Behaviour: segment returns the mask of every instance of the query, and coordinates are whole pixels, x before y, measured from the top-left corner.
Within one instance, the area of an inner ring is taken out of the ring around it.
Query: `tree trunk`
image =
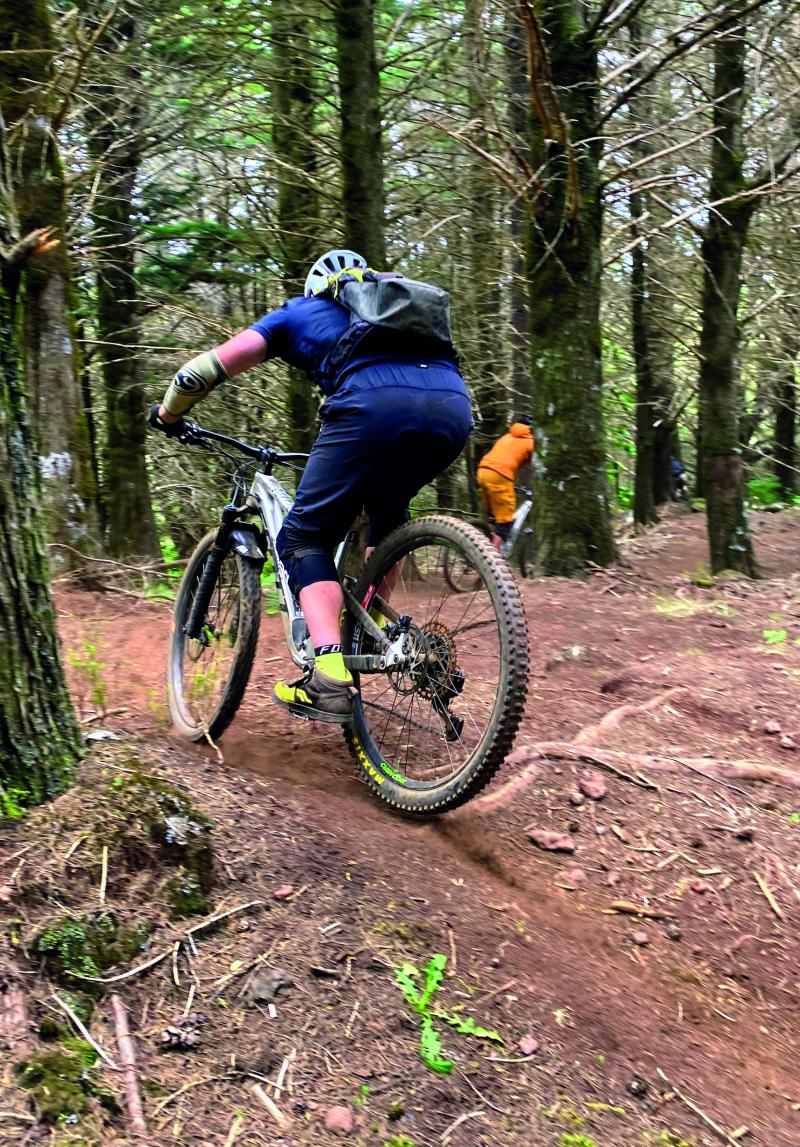
[[[63,172],[52,125],[51,91],[55,45],[46,0],[31,0],[23,13],[16,0],[0,0],[0,38],[7,50],[0,54],[0,106],[8,131],[7,143],[12,153],[16,206],[21,234],[51,226],[60,241],[37,261],[25,277],[24,338],[25,383],[34,420],[34,434],[42,483],[42,502],[49,540],[83,551],[96,548],[98,533],[97,498],[85,412],[82,405],[72,306],[71,272],[66,235],[66,196]],[[72,551],[61,548],[54,551],[54,562],[70,564]]]
[[[273,145],[281,163],[278,168],[278,216],[282,248],[283,282],[288,295],[300,294],[309,268],[321,251],[315,120],[316,98],[312,57],[297,50],[297,45],[308,43],[311,37],[311,19],[299,8],[280,6],[273,9],[271,36],[274,62],[272,85],[273,113]],[[289,367],[287,407],[289,429],[288,450],[307,451],[314,440],[317,417],[317,405],[310,382],[303,371]]]
[[[0,631],[4,635],[0,647],[0,817],[19,815],[20,810],[61,792],[71,783],[74,767],[81,754],[82,744],[63,677],[55,631],[55,615],[47,584],[43,523],[40,508],[40,484],[20,374],[18,301],[27,293],[19,281],[19,265],[13,255],[6,261],[4,244],[10,240],[12,214],[8,204],[0,203]],[[4,158],[0,165],[0,185],[5,185],[9,170]]]
[[[726,34],[716,39],[714,47],[714,125],[717,130],[712,142],[710,201],[721,202],[709,215],[701,250],[704,267],[701,344],[700,398],[703,474],[712,573],[730,569],[755,577],[756,565],[747,522],[743,496],[744,476],[739,432],[737,351],[739,334],[737,315],[740,297],[742,260],[754,199],[730,199],[745,191],[743,121],[746,98],[746,41],[739,14],[746,0],[736,0]]]
[[[131,58],[137,30],[133,19],[126,14],[113,21],[98,45],[98,77],[89,87],[86,115],[90,152],[98,164],[97,190],[92,204],[97,292],[96,320],[106,409],[103,478],[103,496],[110,554],[132,560],[158,557],[159,544],[150,495],[146,461],[145,395],[140,375],[138,345],[141,341],[135,267],[136,227],[133,198],[140,162],[141,129],[144,115],[135,60]]]
[[[779,483],[781,498],[788,500],[797,492],[797,466],[796,443],[797,420],[796,367],[800,344],[793,327],[782,332],[782,352],[776,384],[775,404],[774,453],[774,471]]]
[[[644,526],[657,520],[657,507],[670,499],[672,491],[671,460],[675,447],[676,429],[671,409],[674,395],[673,303],[666,286],[670,273],[671,238],[657,230],[670,217],[669,205],[664,203],[662,190],[655,194],[635,187],[641,173],[633,174],[630,201],[633,238],[646,237],[632,253],[631,297],[632,307],[632,338],[637,384],[634,520]],[[661,77],[656,77],[652,83],[629,100],[629,110],[637,129],[642,132],[672,118],[672,108]],[[646,171],[649,177],[669,171],[668,160],[649,159],[663,145],[653,136],[647,136],[631,145],[632,159],[647,162]],[[635,15],[629,21],[632,56],[636,57],[653,40],[646,15]],[[639,78],[640,66],[631,71],[631,79]]]
[[[510,203],[511,276],[509,305],[511,332],[511,377],[514,407],[530,413],[533,397],[533,375],[530,369],[528,335],[528,288],[525,279],[525,247],[526,213],[522,197],[518,196]],[[520,155],[527,158],[527,141],[530,98],[528,87],[524,36],[518,13],[510,7],[506,17],[506,67],[509,109],[509,127],[515,147]]]
[[[381,268],[386,264],[385,227],[385,197],[383,173],[380,86],[375,47],[374,22],[375,0],[335,0],[334,6],[341,113],[341,150],[343,209],[346,245],[364,256],[372,267]]]
[[[655,385],[649,347],[647,315],[646,250],[641,242],[632,252],[631,289],[632,339],[636,384],[636,411],[635,434],[636,451],[633,513],[635,523],[646,526],[658,521],[654,500],[653,477],[655,462]],[[642,194],[636,190],[630,194],[631,232],[632,239],[641,238],[644,203]]]
[[[481,157],[470,154],[467,181],[468,206],[467,251],[469,274],[468,302],[470,318],[469,338],[464,340],[466,373],[478,414],[474,443],[476,457],[480,457],[509,426],[509,396],[502,375],[499,337],[501,256],[497,242],[496,195],[493,182]],[[489,75],[487,40],[484,27],[487,0],[468,0],[465,11],[463,42],[463,55],[467,78],[469,118],[474,125],[473,139],[484,151],[488,149],[488,139],[485,129]]]
[[[548,46],[553,89],[544,73],[537,78],[547,91],[547,104],[531,125],[532,168],[543,171],[544,187],[538,208],[528,227],[527,272],[530,285],[531,365],[534,383],[534,432],[536,443],[534,493],[534,529],[537,571],[549,575],[577,576],[590,565],[606,566],[617,557],[611,531],[605,465],[599,308],[601,267],[600,239],[602,218],[598,166],[601,146],[595,130],[599,93],[596,43],[586,34],[584,8],[574,0],[545,0],[537,10]]]

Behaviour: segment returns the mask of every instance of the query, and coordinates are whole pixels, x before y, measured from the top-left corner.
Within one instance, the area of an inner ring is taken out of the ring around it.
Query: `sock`
[[[315,667],[333,680],[347,684],[352,684],[353,680],[351,675],[344,663],[341,644],[328,644],[315,648]]]

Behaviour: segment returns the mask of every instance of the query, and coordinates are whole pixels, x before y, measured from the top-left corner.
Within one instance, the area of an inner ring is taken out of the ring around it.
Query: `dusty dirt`
[[[625,542],[626,565],[579,583],[553,580],[522,584],[533,648],[529,702],[515,752],[485,796],[433,823],[410,822],[391,815],[356,778],[339,732],[296,723],[268,702],[272,681],[288,668],[276,618],[265,620],[255,677],[236,723],[220,743],[224,759],[175,741],[167,730],[162,687],[169,609],[109,594],[63,593],[58,600],[61,635],[74,656],[70,684],[90,723],[138,740],[137,752],[150,768],[186,786],[216,826],[216,910],[262,901],[179,955],[124,984],[145,1077],[151,1084],[144,1106],[156,1143],[225,1144],[239,1111],[238,1144],[321,1144],[340,1141],[322,1122],[330,1105],[346,1105],[356,1121],[347,1142],[381,1146],[669,1147],[720,1143],[789,1147],[800,1144],[800,947],[800,792],[786,785],[704,777],[703,760],[794,766],[800,746],[800,514],[757,515],[754,528],[765,580],[704,586],[704,522],[681,508],[648,535]],[[504,1036],[504,1049],[449,1030],[442,1037],[456,1070],[440,1077],[421,1064],[415,1022],[392,977],[403,960],[422,967],[436,951],[449,956],[441,1000]],[[186,1053],[158,1051],[157,1035],[182,1012],[194,983],[193,1005],[208,1015],[199,1046]],[[237,994],[261,954],[294,983],[275,1011]],[[270,1081],[294,1052],[282,1090],[272,1092],[289,1121],[280,1129],[248,1089],[253,1073]],[[578,759],[541,760],[536,745],[577,740],[625,774]],[[93,712],[85,642],[95,645],[106,695],[104,717]],[[541,829],[567,834],[573,853],[542,851],[527,836]],[[101,749],[86,767],[91,775],[116,768],[115,750]],[[631,767],[631,756],[656,757],[675,771]],[[295,891],[286,902],[272,897],[284,883]],[[518,1046],[525,1035],[537,1041],[532,1056]],[[112,1047],[113,1034],[96,1025],[93,1033]]]

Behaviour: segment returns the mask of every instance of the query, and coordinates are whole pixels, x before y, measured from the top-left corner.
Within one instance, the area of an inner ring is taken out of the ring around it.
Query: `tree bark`
[[[21,809],[56,795],[70,785],[82,746],[60,664],[54,610],[47,583],[40,482],[20,371],[21,302],[28,294],[25,283],[20,283],[20,266],[5,259],[9,219],[8,204],[0,203],[0,630],[4,636],[0,646],[0,817],[18,815]],[[7,163],[1,162],[0,182],[3,186],[9,173]]]
[[[47,251],[25,275],[24,340],[25,385],[29,396],[42,486],[42,504],[49,540],[80,550],[96,548],[98,537],[97,496],[86,417],[82,404],[73,316],[71,271],[66,234],[66,195],[63,170],[52,126],[51,87],[54,74],[53,57],[56,48],[46,0],[30,0],[23,13],[16,0],[0,0],[0,37],[6,50],[0,54],[0,107],[8,130],[7,143],[13,155],[14,192],[20,229],[25,234],[47,226],[55,229],[60,243]],[[70,550],[55,549],[54,562],[68,564]]]
[[[478,414],[474,444],[477,459],[509,426],[509,396],[502,373],[499,336],[501,255],[497,241],[496,192],[482,157],[469,154],[467,183],[468,205],[467,253],[469,272],[468,304],[470,317],[469,336],[464,342],[466,373]],[[488,150],[488,139],[485,129],[487,110],[488,48],[484,25],[486,0],[467,0],[464,22],[463,57],[466,70],[469,118],[474,125],[473,139],[484,151]]]
[[[721,203],[709,214],[701,249],[704,271],[702,310],[700,389],[700,416],[703,477],[712,573],[729,568],[754,577],[757,571],[745,510],[743,465],[739,431],[737,354],[739,334],[737,313],[740,299],[742,258],[755,200],[749,197]],[[740,15],[745,0],[735,0],[726,32],[714,41],[714,125],[717,130],[712,140],[710,201],[723,201],[745,192],[743,124],[746,95],[746,39]]]
[[[309,267],[322,250],[319,199],[317,188],[317,155],[315,135],[315,111],[317,104],[312,59],[297,50],[297,45],[310,42],[311,18],[302,8],[273,8],[271,38],[275,65],[272,79],[273,119],[273,145],[281,163],[278,170],[278,215],[282,248],[283,282],[288,295],[300,295]],[[296,368],[290,368],[286,400],[289,429],[288,450],[307,451],[314,440],[317,417],[317,403],[306,375]]]
[[[774,454],[773,458],[774,472],[779,482],[781,498],[787,500],[794,496],[797,490],[797,464],[796,443],[797,421],[796,367],[800,343],[793,326],[781,332],[782,353],[776,382],[775,405]]]
[[[533,399],[533,375],[530,368],[528,338],[528,289],[525,277],[525,251],[526,213],[522,197],[518,195],[509,206],[511,250],[510,316],[511,334],[511,379],[514,405],[526,412],[530,411]],[[515,147],[521,156],[527,157],[527,142],[530,99],[527,80],[525,42],[518,12],[510,6],[506,16],[506,68],[509,110],[509,127]]]
[[[132,52],[138,30],[132,17],[124,13],[112,22],[98,44],[97,74],[90,86],[86,114],[90,152],[98,164],[98,180],[92,208],[97,289],[96,318],[106,411],[102,490],[110,554],[132,560],[158,557],[159,546],[149,487],[146,460],[145,394],[141,379],[137,345],[141,342],[135,266],[135,242],[137,231],[133,199],[140,163],[141,130],[144,117],[140,84]],[[107,18],[105,11],[94,19]]]
[[[382,268],[386,263],[385,226],[385,198],[383,169],[380,82],[375,46],[374,21],[375,0],[335,0],[334,6],[341,113],[340,133],[345,244],[364,256],[372,267]]]
[[[575,0],[545,0],[537,9],[549,55],[549,69],[541,51],[534,55],[536,88],[541,95],[542,111],[531,121],[532,168],[543,171],[543,193],[528,228],[527,275],[530,284],[531,366],[534,383],[534,433],[536,440],[533,525],[536,542],[536,568],[542,574],[572,576],[582,573],[590,565],[606,566],[617,557],[611,531],[605,464],[599,305],[601,268],[600,246],[602,217],[599,178],[600,142],[595,131],[599,97],[597,45],[587,33],[585,9]]]

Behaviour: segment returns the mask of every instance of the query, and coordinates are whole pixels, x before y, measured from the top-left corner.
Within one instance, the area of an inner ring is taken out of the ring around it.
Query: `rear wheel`
[[[512,746],[524,707],[528,672],[527,630],[521,599],[509,567],[478,529],[453,519],[438,517],[420,518],[401,527],[380,544],[366,565],[353,592],[367,609],[376,594],[389,601],[394,615],[408,618],[407,663],[398,670],[360,676],[352,726],[344,731],[352,755],[364,778],[381,798],[403,811],[422,815],[447,811],[467,801],[490,781]],[[350,614],[345,629],[345,647],[352,655],[372,652],[372,639]],[[454,589],[451,580],[454,567],[471,571],[472,590]]]
[[[247,686],[257,646],[261,608],[260,568],[258,564],[231,550],[224,556],[205,615],[199,639],[190,639],[185,628],[205,565],[217,534],[215,530],[202,539],[190,559],[180,585],[175,608],[168,668],[169,707],[174,725],[182,735],[194,741],[215,740],[223,733],[235,716]]]

